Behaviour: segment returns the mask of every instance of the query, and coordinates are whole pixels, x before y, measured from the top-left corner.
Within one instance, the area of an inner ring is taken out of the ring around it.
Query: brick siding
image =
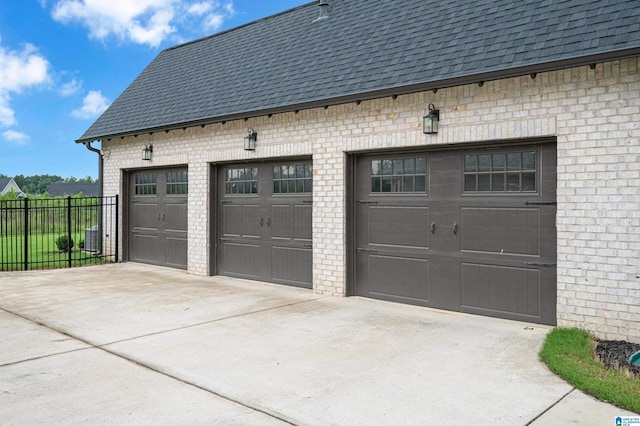
[[[105,156],[104,194],[123,193],[123,170],[180,165],[189,166],[188,272],[200,275],[211,274],[209,263],[211,219],[211,163],[312,155],[314,165],[313,254],[313,284],[315,292],[340,296],[346,294],[346,233],[345,173],[347,153],[374,149],[546,137],[557,137],[557,173],[558,325],[583,327],[606,339],[626,339],[640,343],[640,62],[638,58],[566,70],[538,74],[535,79],[527,76],[419,93],[300,111],[144,135],[103,141]],[[440,132],[436,135],[423,135],[420,122],[430,102],[440,108]],[[253,152],[243,151],[243,139],[249,126],[258,132],[257,149]],[[141,150],[148,142],[154,145],[153,161],[141,161]]]

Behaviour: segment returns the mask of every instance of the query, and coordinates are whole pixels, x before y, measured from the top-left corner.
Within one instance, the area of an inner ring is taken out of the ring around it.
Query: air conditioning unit
[[[93,227],[85,229],[84,247],[84,251],[89,252],[99,252],[99,241],[98,237],[99,233],[99,229],[97,226],[93,226]]]

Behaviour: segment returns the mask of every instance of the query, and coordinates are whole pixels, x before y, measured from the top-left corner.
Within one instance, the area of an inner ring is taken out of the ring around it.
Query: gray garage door
[[[556,323],[556,205],[556,144],[549,143],[540,145],[402,154],[363,155],[356,159],[355,278],[355,293],[363,296],[445,309],[548,324]]]
[[[187,268],[187,209],[188,175],[186,169],[169,169],[165,170],[150,170],[131,172],[130,177],[129,227],[129,259],[133,261],[185,269]]]
[[[310,161],[283,162],[221,166],[218,176],[219,203],[218,214],[218,274],[311,288],[312,274],[311,218],[312,214],[312,166]]]

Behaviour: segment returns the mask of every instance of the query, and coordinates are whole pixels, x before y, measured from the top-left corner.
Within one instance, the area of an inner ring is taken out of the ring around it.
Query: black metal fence
[[[71,197],[65,198],[0,200],[0,271],[64,268],[118,261],[118,195],[109,197]]]

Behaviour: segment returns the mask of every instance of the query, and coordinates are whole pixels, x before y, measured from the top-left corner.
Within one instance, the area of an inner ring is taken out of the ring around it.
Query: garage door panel
[[[289,204],[283,205],[271,205],[271,237],[277,239],[292,239],[294,236],[294,214],[293,207]]]
[[[462,263],[462,307],[473,308],[519,315],[536,318],[540,316],[540,273],[537,269],[509,267],[494,265]]]
[[[274,246],[272,250],[272,276],[275,281],[287,284],[309,288],[311,288],[312,278],[312,250],[308,248],[295,248]]]
[[[368,258],[368,265],[367,281],[365,291],[371,295],[379,297],[384,295],[386,299],[400,298],[428,302],[429,298],[429,261],[425,259],[378,255],[370,255]]]
[[[165,244],[166,244],[166,265],[179,268],[187,268],[187,239],[183,237],[171,237],[167,236]]]
[[[167,231],[178,232],[187,232],[187,206],[186,201],[178,204],[166,204],[163,218],[165,222],[165,228]]]
[[[229,242],[224,242],[223,249],[224,257],[222,263],[224,266],[222,273],[245,277],[253,279],[260,279],[262,263],[258,261],[260,254],[260,244],[249,244]]]
[[[428,207],[373,206],[370,206],[368,214],[368,243],[377,246],[405,246],[421,248],[429,248],[429,211]]]
[[[462,234],[462,250],[507,254],[536,256],[540,254],[540,214],[539,209],[529,208],[462,208],[462,226],[464,230]]]
[[[312,205],[308,204],[304,205],[294,205],[294,238],[299,241],[311,241],[312,237]]]
[[[131,229],[143,228],[149,230],[157,230],[159,224],[157,216],[158,208],[158,203],[147,203],[135,202],[130,205],[131,213]]]
[[[159,237],[156,235],[152,235],[146,234],[142,235],[133,233],[131,236],[133,249],[132,252],[132,261],[151,263],[158,264],[161,260],[161,256],[159,243]]]
[[[242,205],[241,208],[242,213],[240,217],[242,218],[241,230],[240,231],[244,237],[250,237],[259,238],[261,233],[261,228],[264,224],[265,218],[261,215],[260,206],[256,204],[252,204],[248,205]]]

